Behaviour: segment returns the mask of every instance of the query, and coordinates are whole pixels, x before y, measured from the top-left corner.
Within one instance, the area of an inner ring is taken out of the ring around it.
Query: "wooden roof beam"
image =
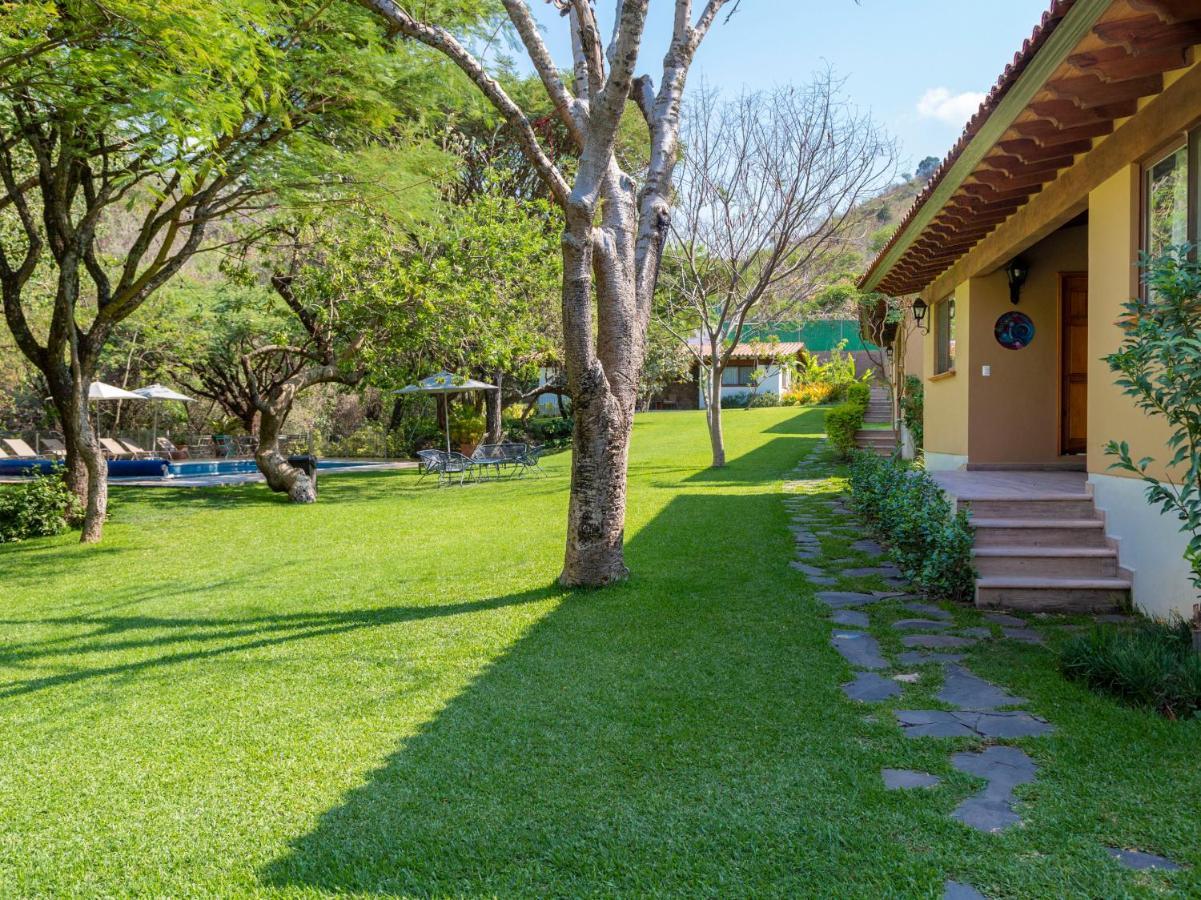
[[[1052,120],[1060,129],[1071,129],[1100,122],[1133,116],[1137,111],[1137,100],[1132,98],[1125,101],[1115,103],[1092,105],[1086,108],[1070,99],[1059,99],[1036,101],[1029,104],[1029,110],[1040,117]]]
[[[1106,43],[1120,46],[1128,52],[1134,54],[1147,51],[1177,41],[1183,44],[1196,43],[1197,20],[1201,20],[1201,11],[1194,7],[1188,18],[1164,24],[1155,14],[1129,19],[1098,22],[1093,28],[1093,33]]]
[[[1048,82],[1047,89],[1056,96],[1071,100],[1084,109],[1088,109],[1123,103],[1160,93],[1163,88],[1163,74],[1159,73],[1121,81],[1109,81],[1097,72],[1083,75],[1063,78]]]
[[[1197,4],[1192,0],[1127,0],[1132,9],[1153,15],[1163,22],[1167,24],[1198,18]]]
[[[998,142],[997,147],[1003,152],[1016,157],[1026,163],[1035,163],[1063,156],[1069,156],[1074,157],[1090,151],[1093,145],[1091,140],[1080,140],[1068,142],[1057,146],[1044,147],[1032,138],[1017,138]]]
[[[1169,46],[1143,52],[1132,53],[1119,46],[1111,46],[1073,56],[1067,62],[1080,71],[1094,73],[1105,81],[1119,81],[1172,71],[1189,65],[1189,42],[1174,42]]]

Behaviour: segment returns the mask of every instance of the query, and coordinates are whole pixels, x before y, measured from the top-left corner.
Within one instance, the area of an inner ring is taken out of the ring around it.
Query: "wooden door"
[[[1088,275],[1075,273],[1061,275],[1062,339],[1061,360],[1061,454],[1085,454],[1087,447],[1088,317]]]

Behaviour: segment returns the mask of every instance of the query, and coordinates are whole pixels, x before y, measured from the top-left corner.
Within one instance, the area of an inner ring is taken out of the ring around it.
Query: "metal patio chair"
[[[457,474],[459,485],[464,484],[468,478],[474,476],[477,463],[459,453],[436,450],[424,450],[418,452],[422,473],[418,483],[428,475],[437,474],[439,487],[451,484]]]

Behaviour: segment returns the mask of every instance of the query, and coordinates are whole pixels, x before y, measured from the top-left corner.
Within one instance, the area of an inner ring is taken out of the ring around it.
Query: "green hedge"
[[[870,396],[870,388],[864,383],[857,382],[848,386],[846,402],[827,411],[825,419],[825,425],[828,443],[840,458],[849,460],[856,447],[856,434],[862,428]]]
[[[871,453],[857,452],[853,458],[850,479],[852,505],[874,533],[888,546],[890,557],[916,587],[933,596],[958,602],[967,602],[973,599],[976,575],[972,562],[973,533],[965,511],[954,512],[950,501],[930,476],[923,470],[903,461],[883,458]]]
[[[0,543],[17,542],[28,538],[58,535],[68,530],[72,521],[78,520],[82,514],[81,506],[65,482],[62,470],[57,468],[49,474],[38,474],[23,483],[0,490]]]

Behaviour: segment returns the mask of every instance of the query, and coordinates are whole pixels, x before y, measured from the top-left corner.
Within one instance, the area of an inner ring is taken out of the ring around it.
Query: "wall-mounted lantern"
[[[1024,260],[1017,258],[1010,262],[1006,269],[1010,292],[1010,299],[1012,304],[1017,305],[1020,301],[1021,290],[1029,277],[1029,267]]]
[[[924,324],[929,308],[927,303],[919,297],[915,299],[911,307],[915,323],[920,330],[925,334],[929,334],[929,326]]]

